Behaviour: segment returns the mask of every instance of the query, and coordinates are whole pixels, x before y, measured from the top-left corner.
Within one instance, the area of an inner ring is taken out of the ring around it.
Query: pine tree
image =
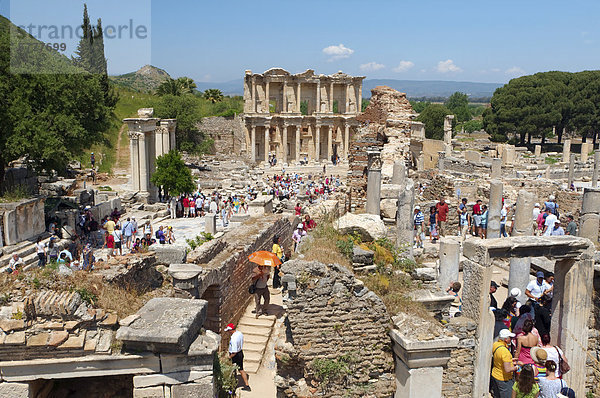
[[[83,22],[81,26],[82,30],[82,37],[75,52],[75,57],[73,57],[73,63],[77,66],[89,72],[91,68],[92,44],[93,37],[87,8],[87,4],[84,4]]]

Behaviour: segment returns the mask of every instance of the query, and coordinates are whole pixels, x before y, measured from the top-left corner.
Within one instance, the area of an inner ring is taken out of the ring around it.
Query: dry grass
[[[348,257],[339,252],[337,245],[338,240],[343,239],[343,235],[336,231],[330,222],[320,222],[317,226],[311,233],[311,237],[303,247],[304,260],[309,261],[317,261],[326,264],[330,264],[334,263],[342,265],[352,270],[352,265]],[[293,254],[291,258],[296,258],[298,254]]]
[[[0,297],[6,294],[10,294],[14,297],[24,297],[48,289],[59,292],[64,291],[78,291],[94,308],[101,308],[109,312],[115,312],[120,318],[136,313],[150,298],[169,296],[173,295],[169,276],[163,273],[164,279],[163,285],[158,289],[146,292],[139,292],[134,289],[125,289],[104,282],[100,275],[83,271],[79,271],[68,277],[59,276],[55,269],[49,266],[43,269],[36,269],[26,272],[22,272],[17,276],[5,274],[0,276]]]

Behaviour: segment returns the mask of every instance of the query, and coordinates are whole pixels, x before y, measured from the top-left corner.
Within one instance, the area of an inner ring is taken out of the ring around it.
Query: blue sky
[[[283,67],[294,73],[310,68],[319,73],[343,72],[370,77],[421,80],[453,80],[503,83],[516,76],[550,70],[575,71],[600,68],[600,1],[487,1],[439,0],[405,1],[306,0],[301,2],[284,1],[232,1],[87,0],[92,20],[102,17],[104,26],[126,24],[131,18],[136,26],[148,27],[147,37],[105,40],[110,74],[119,74],[135,70],[147,63],[163,68],[174,77],[186,75],[200,81],[220,82],[241,78],[246,68],[260,73],[273,66]],[[31,20],[35,24],[80,24],[83,0],[58,0],[47,2],[39,0],[0,0],[0,13],[20,24]],[[77,40],[73,40],[67,53],[73,50]]]

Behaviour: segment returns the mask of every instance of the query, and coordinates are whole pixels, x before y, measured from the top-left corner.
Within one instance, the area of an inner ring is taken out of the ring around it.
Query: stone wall
[[[443,373],[442,386],[442,397],[447,398],[471,398],[471,390],[474,372],[475,352],[475,334],[477,326],[473,321],[465,317],[451,318],[451,322],[446,325],[446,330],[455,336],[459,338],[458,348],[453,350],[449,361]]]
[[[383,147],[383,127],[374,124],[360,127],[357,134],[353,136],[350,143],[349,158],[349,166],[348,185],[351,195],[351,202],[353,207],[358,208],[363,208],[366,204],[367,172],[368,162],[367,149],[376,149],[381,150]]]
[[[390,397],[395,389],[393,370],[394,363],[388,333],[391,323],[382,300],[367,288],[347,269],[339,265],[294,260],[284,263],[281,270],[285,275],[283,280],[294,297],[288,304],[286,341],[278,341],[276,348],[278,397],[306,396],[343,397]]]
[[[198,130],[202,133],[204,133],[206,137],[211,138],[214,142],[213,154],[222,155],[230,159],[232,155],[237,156],[249,155],[246,146],[245,130],[242,117],[239,115],[231,117],[205,117],[198,125]]]
[[[247,293],[251,280],[253,265],[249,262],[248,257],[251,253],[261,250],[271,250],[274,235],[280,236],[280,243],[287,252],[292,246],[291,236],[295,225],[300,221],[295,217],[283,217],[275,215],[266,215],[257,220],[248,222],[238,228],[234,234],[227,234],[219,239],[225,243],[210,243],[211,248],[217,247],[221,250],[208,250],[216,256],[211,257],[198,252],[190,254],[190,259],[201,266],[205,270],[198,278],[198,295],[209,302],[209,307],[206,327],[218,333],[230,322],[237,323],[254,297]],[[220,345],[225,349],[228,345],[228,338],[224,338]]]
[[[590,318],[589,326],[588,355],[586,367],[587,372],[586,383],[586,390],[593,393],[593,396],[600,396],[600,297],[597,292],[600,291],[600,275],[596,271],[594,279],[594,296],[592,300],[593,307],[593,311]]]
[[[28,239],[33,239],[45,231],[44,202],[44,198],[35,198],[33,199],[28,199],[17,202],[0,204],[0,212],[4,212],[3,221],[3,241],[4,245],[13,245]]]
[[[3,185],[6,190],[12,190],[19,186],[25,188],[28,193],[33,195],[37,194],[39,190],[38,181],[36,174],[32,170],[25,167],[13,167],[5,169],[5,173]]]

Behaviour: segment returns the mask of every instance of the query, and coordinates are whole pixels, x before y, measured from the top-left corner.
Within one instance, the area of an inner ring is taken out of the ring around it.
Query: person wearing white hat
[[[514,379],[512,373],[518,369],[509,348],[512,338],[516,336],[507,329],[501,329],[497,340],[493,345],[492,349],[493,363],[490,382],[494,398],[511,398],[512,394]]]

